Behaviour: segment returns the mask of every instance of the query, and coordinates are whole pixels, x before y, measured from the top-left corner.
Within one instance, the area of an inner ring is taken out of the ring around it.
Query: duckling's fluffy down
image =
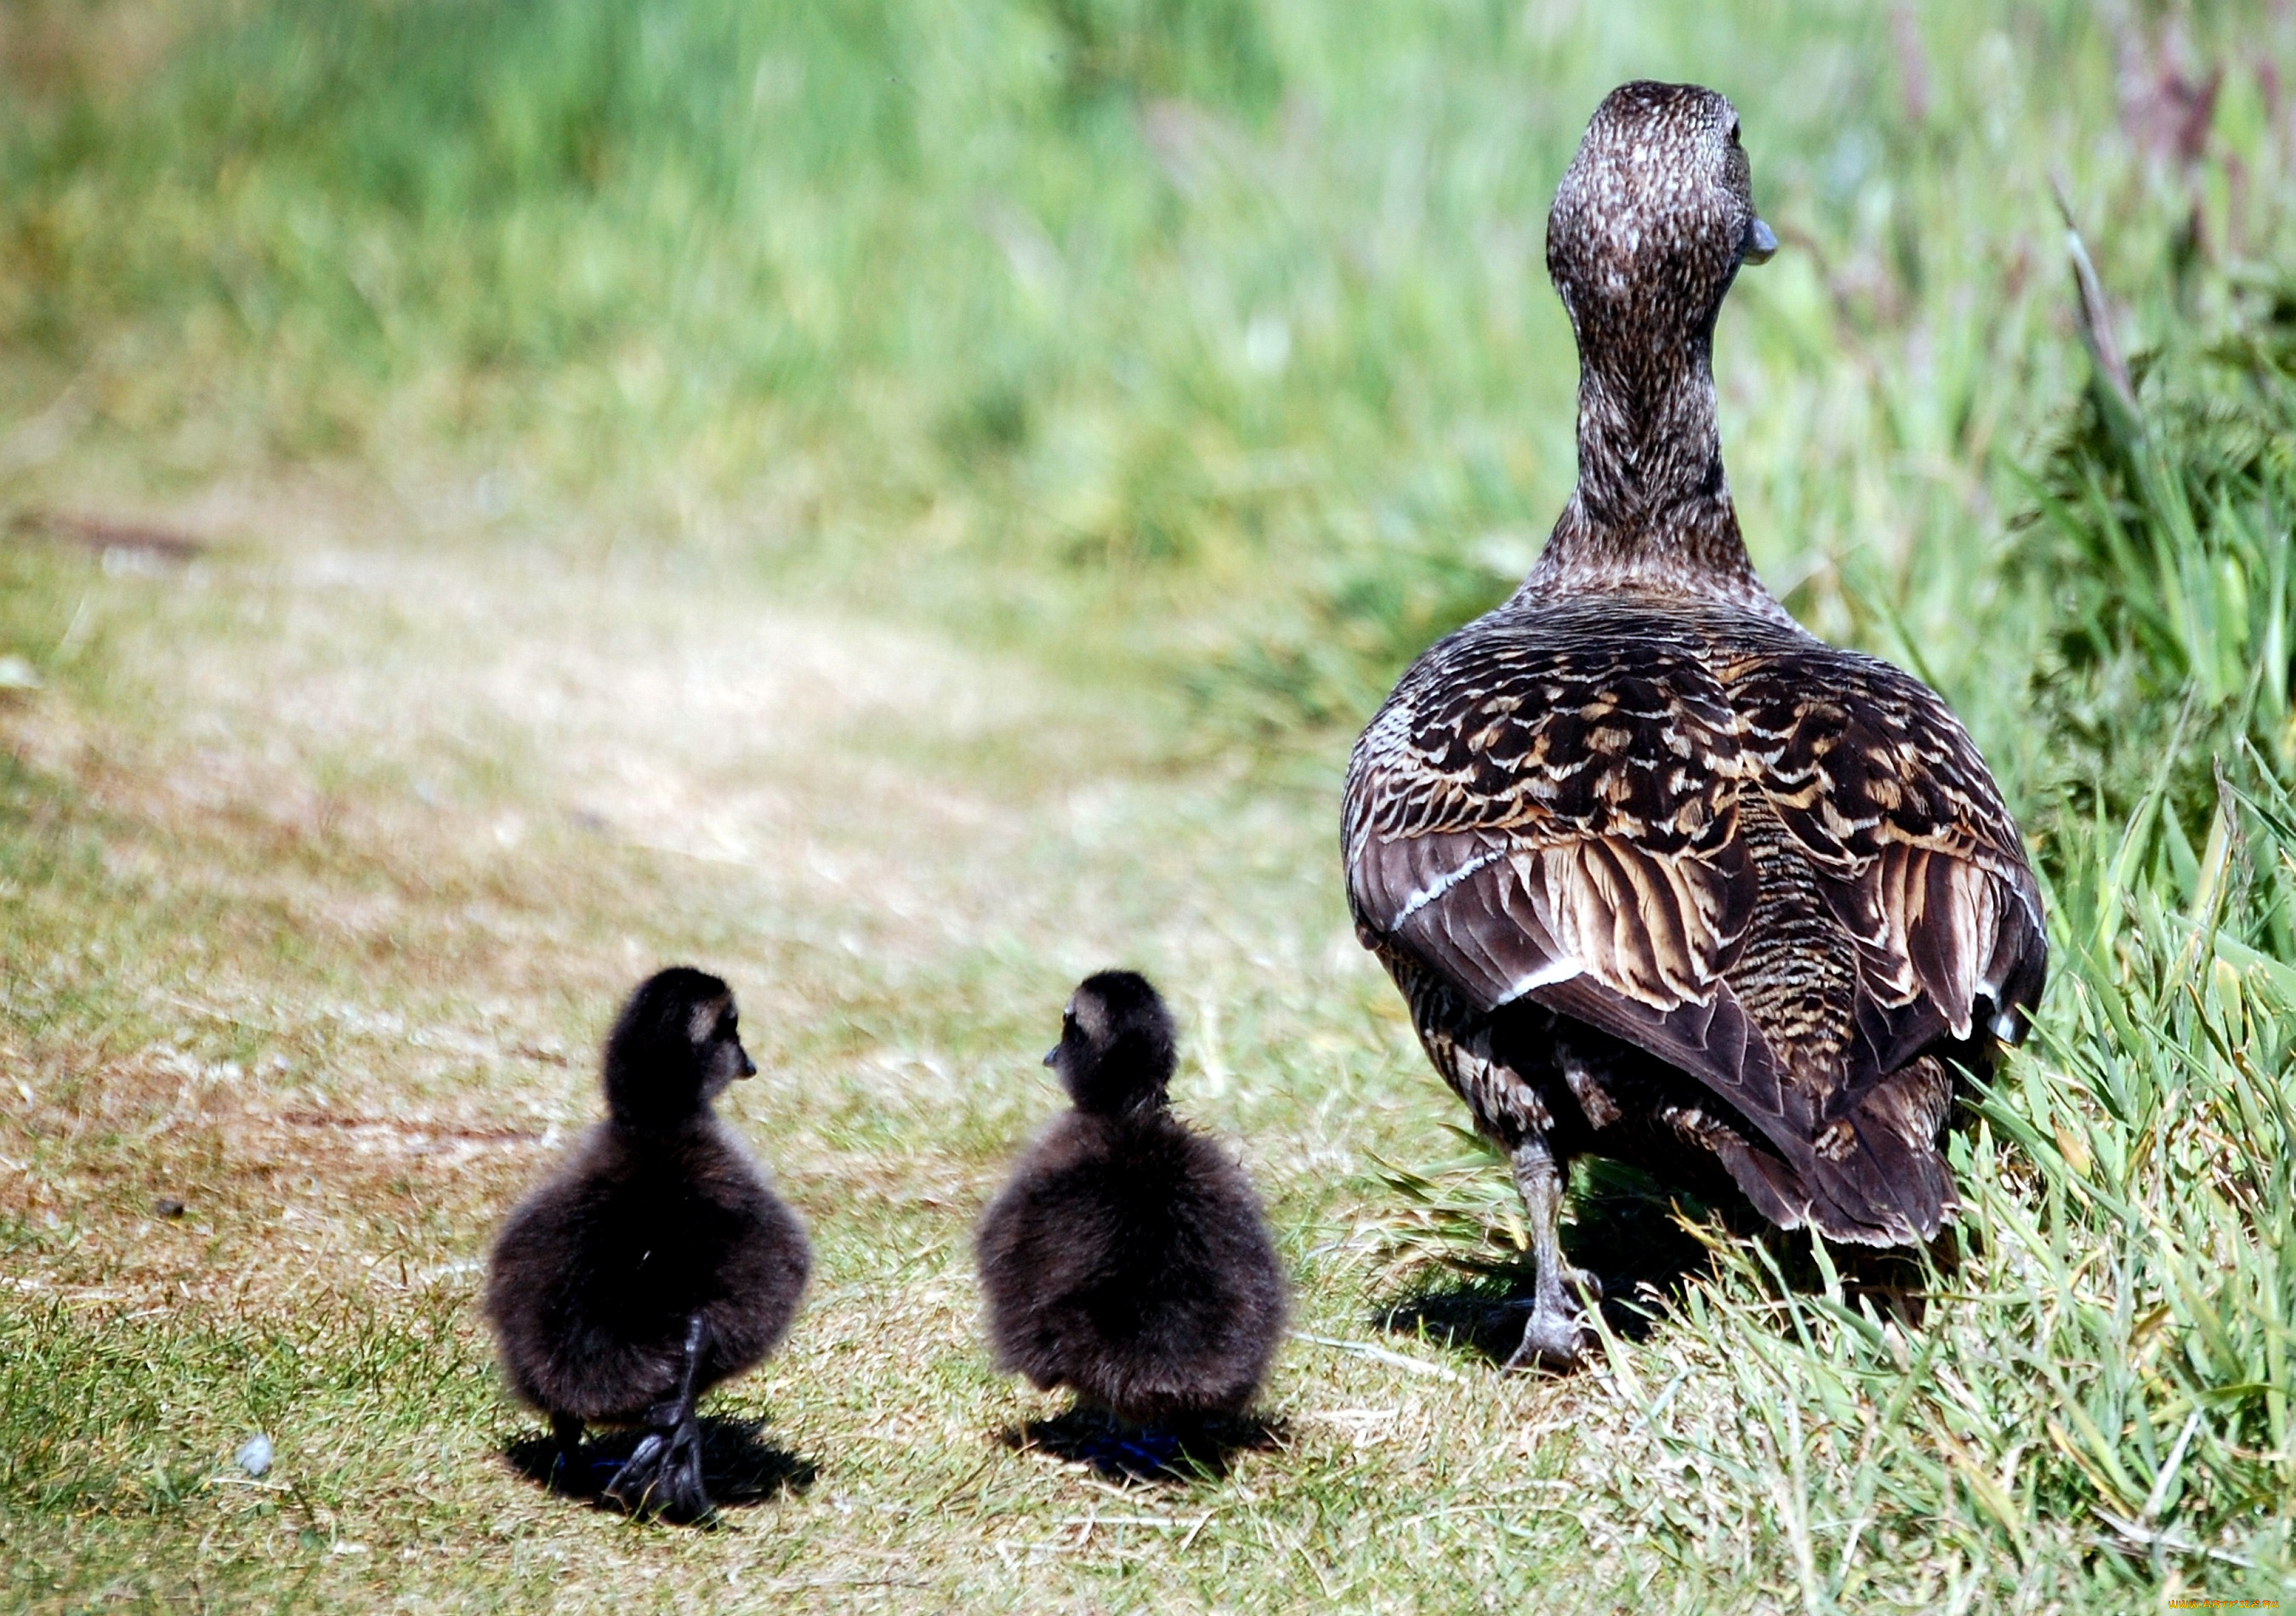
[[[714,1118],[704,1117],[672,1132],[648,1133],[602,1124],[591,1132],[568,1165],[521,1204],[507,1220],[493,1251],[485,1306],[514,1393],[539,1409],[600,1423],[641,1423],[676,1398],[683,1371],[686,1320],[699,1310],[707,1325],[696,1392],[753,1366],[778,1345],[791,1324],[811,1266],[806,1232],[739,1144]]]
[[[1240,1169],[1219,1147],[1158,1108],[1116,1118],[1074,1112],[1061,1118],[1029,1149],[980,1222],[975,1243],[998,1368],[1024,1374],[1040,1388],[1069,1387],[1083,1399],[1139,1424],[1244,1409],[1256,1392],[1284,1327],[1284,1283],[1255,1196]]]

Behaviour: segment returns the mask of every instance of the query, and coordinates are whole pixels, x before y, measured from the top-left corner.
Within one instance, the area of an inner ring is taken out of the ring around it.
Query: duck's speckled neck
[[[1721,599],[1777,610],[1748,557],[1733,506],[1721,453],[1711,369],[1710,329],[1669,353],[1650,340],[1651,332],[1624,333],[1617,347],[1582,356],[1578,423],[1578,481],[1519,599],[1574,590],[1621,587]]]
[[[1633,83],[1605,98],[1560,186],[1548,224],[1547,266],[1571,322],[1580,357],[1577,485],[1538,562],[1514,599],[1524,603],[1569,593],[1612,588],[1727,603],[1784,617],[1755,574],[1741,537],[1722,463],[1711,358],[1716,317],[1742,263],[1767,256],[1775,241],[1756,215],[1735,113],[1725,98],[1697,86]]]

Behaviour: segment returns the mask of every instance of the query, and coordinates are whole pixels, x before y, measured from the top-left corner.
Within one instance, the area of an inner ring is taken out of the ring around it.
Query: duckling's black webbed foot
[[[704,1484],[700,1432],[693,1414],[698,1371],[705,1338],[705,1320],[698,1312],[689,1318],[684,1345],[684,1365],[679,1391],[663,1423],[648,1431],[604,1490],[606,1497],[635,1514],[660,1517],[685,1524],[708,1518],[713,1508]]]
[[[1157,1425],[1135,1426],[1111,1418],[1103,1428],[1089,1433],[1078,1446],[1078,1456],[1103,1475],[1119,1481],[1163,1478],[1175,1474],[1184,1449],[1180,1432]]]
[[[660,1517],[681,1524],[704,1520],[713,1510],[704,1485],[700,1433],[697,1423],[689,1418],[668,1429],[648,1431],[603,1492],[607,1498],[635,1515]]]
[[[1028,1428],[1029,1441],[1070,1462],[1080,1464],[1113,1481],[1167,1480],[1179,1478],[1187,1444],[1185,1423],[1143,1424],[1123,1420],[1109,1410],[1080,1397],[1068,1414]]]

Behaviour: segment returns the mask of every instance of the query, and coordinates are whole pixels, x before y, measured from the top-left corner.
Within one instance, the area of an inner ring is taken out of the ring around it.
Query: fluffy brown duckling
[[[1128,1425],[1182,1425],[1210,1415],[1241,1413],[1252,1401],[1282,1334],[1286,1315],[1285,1284],[1258,1202],[1241,1169],[1216,1143],[1189,1129],[1170,1112],[1167,1090],[1176,1065],[1174,1024],[1158,992],[1137,973],[1108,971],[1078,986],[1064,1014],[1062,1040],[1046,1057],[1074,1103],[1027,1151],[977,1228],[976,1253],[996,1365],[1048,1390],[1062,1386]]]
[[[787,1333],[810,1270],[805,1230],[711,1106],[718,1094],[757,1070],[741,1042],[734,998],[721,979],[679,966],[649,978],[627,1000],[604,1046],[603,1081],[609,1111],[559,1170],[512,1211],[492,1248],[485,1304],[512,1390],[550,1417],[563,1463],[575,1459],[586,1423],[644,1426],[646,1434],[607,1488],[607,1496],[635,1512],[692,1522],[709,1513],[694,1407],[702,1392],[763,1360]]]

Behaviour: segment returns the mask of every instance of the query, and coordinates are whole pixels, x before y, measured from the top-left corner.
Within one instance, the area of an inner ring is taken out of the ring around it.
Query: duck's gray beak
[[[1777,250],[1777,240],[1770,226],[1757,216],[1750,222],[1742,247],[1742,261],[1746,264],[1758,265],[1767,262]]]
[[[1042,1064],[1048,1068],[1057,1068],[1061,1049],[1060,1046],[1056,1046],[1043,1057]]]

